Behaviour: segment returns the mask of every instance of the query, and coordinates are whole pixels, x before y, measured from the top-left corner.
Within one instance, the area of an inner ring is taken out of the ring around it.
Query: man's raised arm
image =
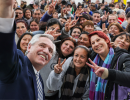
[[[15,42],[15,35],[16,25],[14,23],[14,18],[15,14],[14,16],[13,5],[15,0],[0,0],[0,49],[1,47],[0,52],[0,81],[2,81],[6,82],[10,80],[11,81],[15,79],[17,75],[18,71],[18,65],[19,59],[17,55],[17,48]]]

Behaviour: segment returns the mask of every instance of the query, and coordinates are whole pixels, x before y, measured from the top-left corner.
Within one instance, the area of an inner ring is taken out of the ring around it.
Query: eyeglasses
[[[33,13],[36,15],[40,15],[40,13]]]
[[[56,28],[50,27],[49,26],[48,30],[54,30]],[[56,30],[57,35],[59,33],[61,33],[61,30]]]
[[[18,12],[14,12],[17,14],[15,15],[21,14],[23,13]]]

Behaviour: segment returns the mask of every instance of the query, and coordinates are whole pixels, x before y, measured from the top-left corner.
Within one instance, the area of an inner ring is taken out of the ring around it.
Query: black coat
[[[116,83],[116,85],[120,85],[125,86],[130,88],[130,54],[127,53],[127,51],[122,49],[117,48],[113,51],[115,51],[115,54],[112,60],[110,69],[107,71],[109,71],[109,75],[107,79],[108,81],[106,88],[105,94],[104,97],[105,100],[111,99],[111,91],[112,93],[114,83]],[[121,54],[121,56],[118,63],[118,70],[113,69],[116,63],[119,56],[120,56]],[[115,92],[118,93],[118,91],[119,90],[115,89]],[[116,99],[120,99],[118,98],[116,97]],[[123,54],[124,53],[126,54]]]
[[[118,85],[127,86],[125,87],[130,87],[130,54],[127,53],[129,52],[123,49],[118,48],[114,49],[115,54],[114,55],[114,56],[112,60],[110,69],[108,70],[109,74],[108,78],[105,79],[109,81],[108,82],[106,88],[105,94],[104,96],[104,100],[111,100],[111,91],[112,93],[114,83],[116,83]],[[118,66],[118,70],[113,69],[115,66],[117,62],[119,56],[120,56],[121,54],[121,56],[119,60]],[[92,51],[91,57],[92,61],[95,57],[96,55],[96,53]],[[115,89],[115,90],[117,94],[117,89]],[[116,100],[118,100],[118,99],[116,96]]]

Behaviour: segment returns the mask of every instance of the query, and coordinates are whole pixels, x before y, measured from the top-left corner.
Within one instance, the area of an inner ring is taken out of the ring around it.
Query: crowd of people
[[[75,1],[71,0],[70,1],[62,0],[41,0],[40,2],[36,0],[32,1],[28,6],[26,1],[22,0],[19,6],[17,0],[0,0],[0,43],[1,47],[0,62],[0,99],[5,100],[11,99],[18,100],[87,100],[130,100],[130,31],[130,4],[129,0],[125,6],[123,0],[119,2],[115,2],[112,0],[109,4],[107,1],[103,1],[102,3],[98,0],[94,3],[87,0],[81,3],[75,4]]]

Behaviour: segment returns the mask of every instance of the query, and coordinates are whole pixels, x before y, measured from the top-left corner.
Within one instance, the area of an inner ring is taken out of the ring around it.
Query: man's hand
[[[104,22],[102,25],[102,33],[103,31],[106,35],[108,32],[108,31],[106,27],[106,24]]]
[[[105,22],[107,19],[109,15],[109,11],[106,15],[106,11],[105,10],[104,14],[101,19],[102,19],[102,22]]]
[[[12,18],[14,13],[12,12],[14,12],[13,7],[15,0],[0,0],[0,18]]]

